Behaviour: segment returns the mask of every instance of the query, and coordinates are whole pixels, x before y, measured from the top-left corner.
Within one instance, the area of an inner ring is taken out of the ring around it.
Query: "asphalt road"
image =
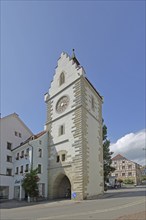
[[[86,200],[78,202],[73,201],[69,200],[50,202],[43,202],[39,204],[32,204],[26,205],[22,203],[14,204],[16,202],[10,203],[1,204],[0,217],[1,220],[36,220],[65,219],[63,220],[70,219],[85,219],[110,220],[110,219],[114,220],[124,215],[137,213],[139,212],[146,211],[146,187],[140,187],[138,188],[129,188],[125,189],[109,190],[102,198],[94,200]]]

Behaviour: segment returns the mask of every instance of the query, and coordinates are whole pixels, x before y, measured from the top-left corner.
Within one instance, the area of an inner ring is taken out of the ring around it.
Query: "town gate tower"
[[[53,199],[69,197],[76,200],[91,199],[103,193],[104,189],[103,178],[103,159],[102,136],[102,98],[100,95],[87,78],[84,70],[75,56],[74,51],[72,57],[63,52],[58,60],[58,62],[52,82],[49,91],[44,96],[47,107],[47,112],[46,129],[49,133],[49,148],[48,183],[49,199]]]

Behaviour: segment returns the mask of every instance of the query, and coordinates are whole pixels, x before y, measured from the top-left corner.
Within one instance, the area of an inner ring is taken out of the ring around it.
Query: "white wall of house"
[[[32,136],[32,141],[31,139],[27,142],[24,144],[19,146],[13,150],[14,164],[14,184],[15,198],[20,200],[25,198],[25,193],[22,187],[21,186],[23,179],[25,176],[25,174],[29,172],[31,168],[34,169],[38,168],[38,164],[41,165],[41,173],[38,174],[40,181],[37,183],[39,184],[40,196],[47,198],[48,190],[48,168],[47,170],[48,164],[48,133],[43,133],[40,137],[34,136]],[[24,156],[22,156],[22,151],[23,153]],[[19,153],[19,157],[17,157],[18,155]]]
[[[9,187],[9,193],[8,198],[10,199],[14,198],[13,197],[14,192],[13,191],[14,187],[12,187],[13,183],[13,174],[14,176],[13,169],[13,161],[14,163],[13,155],[11,149],[12,149],[17,146],[21,144],[20,143],[24,141],[32,135],[32,133],[30,130],[23,122],[16,113],[14,113],[0,119],[1,136],[0,137],[0,185],[1,189],[5,186]],[[7,149],[8,142],[11,148],[9,149]],[[0,190],[1,196],[1,198],[3,193],[2,191],[4,190]]]

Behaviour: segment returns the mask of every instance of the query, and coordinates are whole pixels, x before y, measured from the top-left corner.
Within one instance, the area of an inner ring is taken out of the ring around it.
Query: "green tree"
[[[113,153],[113,152],[110,151],[110,142],[107,138],[107,129],[106,125],[103,124],[103,155],[104,171],[104,181],[105,183],[108,179],[109,174],[115,170],[115,168],[111,166],[112,161],[111,157]]]
[[[39,194],[38,185],[39,184],[37,184],[40,179],[37,174],[38,174],[38,169],[31,169],[29,173],[26,174],[23,180],[22,186],[30,198],[35,198],[35,197],[37,198]]]

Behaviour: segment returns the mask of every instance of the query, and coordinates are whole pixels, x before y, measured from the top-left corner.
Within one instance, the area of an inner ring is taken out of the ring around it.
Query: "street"
[[[38,220],[61,219],[95,219],[100,220],[102,219],[107,220],[111,219],[115,220],[122,216],[134,214],[141,212],[146,212],[146,187],[135,187],[137,188],[131,187],[133,188],[128,188],[113,190],[108,190],[102,198],[94,200],[74,201],[69,200],[55,201],[48,201],[39,203],[23,205],[23,202],[18,202],[12,204],[8,203],[1,203],[1,220],[14,220],[12,219],[19,220]],[[143,219],[141,216],[141,220],[145,220],[145,216],[143,214]],[[18,204],[19,207],[14,207]]]

